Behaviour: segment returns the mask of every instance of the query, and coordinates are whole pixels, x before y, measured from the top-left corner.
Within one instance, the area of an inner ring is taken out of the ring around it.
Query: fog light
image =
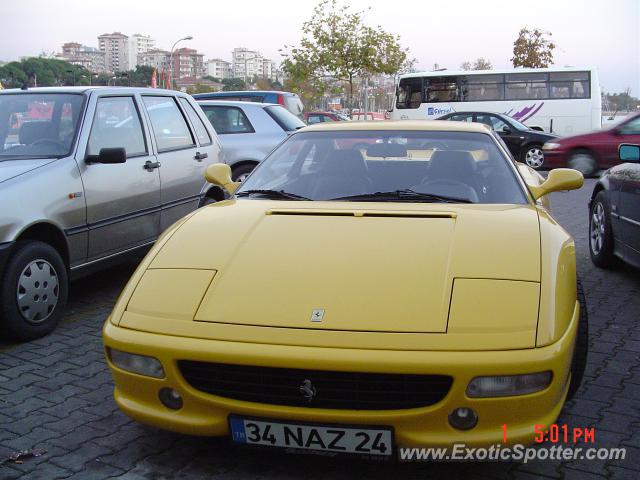
[[[455,428],[461,430],[467,430],[471,429],[477,425],[478,417],[475,411],[469,408],[463,408],[458,408],[449,414],[449,423]]]
[[[552,372],[549,371],[530,374],[503,376],[496,376],[476,377],[469,383],[466,393],[468,397],[476,398],[487,397],[515,396],[533,393],[543,390],[550,385],[552,378]]]
[[[183,404],[183,400],[180,394],[175,389],[164,387],[159,392],[159,398],[162,404],[168,408],[175,410],[182,408]]]
[[[130,372],[146,376],[157,378],[164,378],[164,373],[162,365],[156,358],[142,355],[133,354],[110,348],[108,350],[111,361],[117,367]]]

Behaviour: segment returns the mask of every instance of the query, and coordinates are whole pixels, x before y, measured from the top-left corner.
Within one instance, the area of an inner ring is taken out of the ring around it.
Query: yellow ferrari
[[[554,191],[580,188],[583,175],[571,169],[553,169],[545,179],[512,158],[501,139],[483,125],[452,122],[403,121],[399,122],[338,122],[305,128],[290,136],[241,184],[231,182],[229,166],[219,163],[208,168],[206,179],[226,190],[230,198],[204,207],[177,222],[164,233],[130,279],[103,329],[106,357],[115,381],[115,399],[119,407],[136,421],[192,435],[230,436],[234,442],[294,449],[386,456],[406,446],[448,446],[459,441],[476,447],[500,443],[532,443],[536,426],[553,424],[566,400],[578,389],[585,366],[588,339],[586,310],[577,279],[573,238],[552,218],[544,195]]]

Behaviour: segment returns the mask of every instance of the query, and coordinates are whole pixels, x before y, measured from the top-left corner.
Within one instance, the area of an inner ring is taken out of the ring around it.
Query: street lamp
[[[170,52],[170,59],[169,80],[170,88],[172,88],[173,72],[173,52],[175,48],[176,45],[180,42],[186,40],[191,40],[194,38],[191,36],[187,36],[177,40],[173,45]]]

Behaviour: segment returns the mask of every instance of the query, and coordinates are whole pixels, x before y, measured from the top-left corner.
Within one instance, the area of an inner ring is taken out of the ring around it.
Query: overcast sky
[[[640,95],[640,0],[448,0],[350,0],[353,9],[372,8],[366,16],[367,23],[382,25],[387,31],[398,34],[421,70],[431,70],[434,64],[456,70],[463,61],[483,57],[488,58],[496,68],[509,68],[514,41],[521,26],[537,27],[551,32],[558,47],[554,52],[556,65],[594,66],[598,68],[603,89],[610,92],[620,92],[630,86],[634,95]],[[279,47],[299,41],[301,23],[310,17],[315,0],[4,0],[0,0],[0,60],[15,60],[22,56],[39,55],[42,51],[59,52],[63,43],[73,41],[97,47],[97,35],[117,31],[127,34],[140,33],[154,36],[159,47],[169,49],[176,39],[190,34],[194,39],[180,45],[195,48],[205,55],[205,59],[217,57],[230,60],[232,48],[240,46],[260,50],[265,56],[280,62]]]

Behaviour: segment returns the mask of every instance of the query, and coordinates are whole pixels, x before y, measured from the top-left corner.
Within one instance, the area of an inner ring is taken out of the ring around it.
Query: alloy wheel
[[[537,147],[534,147],[529,149],[526,153],[525,157],[525,161],[527,165],[533,168],[539,168],[543,165],[544,161],[544,154],[541,148]]]
[[[598,255],[602,249],[604,243],[605,233],[605,216],[603,204],[599,202],[593,208],[590,225],[590,244],[592,252],[596,255]]]

